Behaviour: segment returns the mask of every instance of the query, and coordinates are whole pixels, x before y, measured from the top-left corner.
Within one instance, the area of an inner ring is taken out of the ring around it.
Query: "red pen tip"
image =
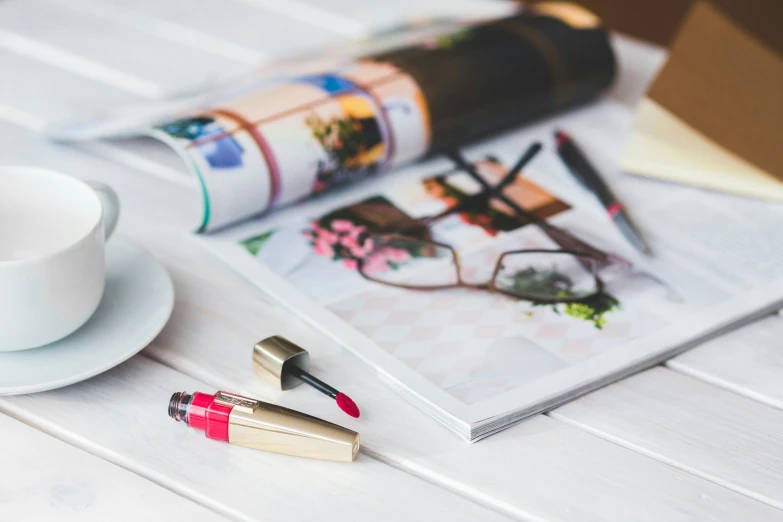
[[[335,399],[338,407],[351,417],[357,418],[360,416],[360,412],[358,408],[352,399],[343,393],[339,393]]]
[[[566,143],[570,138],[566,133],[558,129],[555,133],[555,137],[557,146],[560,147]]]

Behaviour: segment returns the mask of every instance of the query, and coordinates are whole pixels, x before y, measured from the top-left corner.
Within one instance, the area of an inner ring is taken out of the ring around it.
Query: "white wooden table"
[[[193,243],[188,236],[195,204],[179,184],[149,174],[160,169],[144,158],[104,145],[70,147],[46,143],[34,132],[44,124],[71,114],[160,96],[242,70],[284,52],[303,51],[365,34],[393,17],[433,8],[435,0],[360,1],[336,0],[5,0],[0,1],[0,163],[44,166],[109,183],[119,191],[125,209],[118,232],[148,248],[167,265],[175,281],[177,303],[169,325],[145,351],[115,369],[83,383],[47,393],[0,398],[0,521],[75,520],[275,520],[576,521],[783,521],[783,318],[774,315],[703,345],[675,359],[469,446],[379,383],[354,357],[322,339]],[[362,433],[364,446],[356,464],[346,465],[286,457],[212,442],[166,417],[166,404],[172,391],[212,391],[220,387],[290,406],[346,425]],[[340,386],[362,406],[363,417],[353,422],[309,388],[278,394],[252,375],[247,347],[275,332],[310,346],[317,373]],[[613,97],[629,104],[638,98],[663,52],[619,37],[623,74]]]

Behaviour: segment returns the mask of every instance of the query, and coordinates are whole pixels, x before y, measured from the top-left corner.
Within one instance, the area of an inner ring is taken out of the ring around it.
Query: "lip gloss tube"
[[[190,427],[204,431],[208,438],[227,442],[255,449],[296,456],[328,460],[350,462],[355,458],[360,446],[359,434],[346,428],[297,411],[222,391],[211,395],[198,392],[191,394],[184,392],[175,392],[169,401],[168,415],[177,421],[183,421]]]

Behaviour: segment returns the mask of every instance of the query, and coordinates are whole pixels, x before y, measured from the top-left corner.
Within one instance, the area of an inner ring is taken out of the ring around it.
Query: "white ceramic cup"
[[[105,185],[82,181],[54,171],[27,167],[0,167],[0,352],[22,350],[42,346],[66,337],[84,324],[94,313],[101,299],[105,283],[104,242],[111,235],[119,216],[119,201],[114,191]]]

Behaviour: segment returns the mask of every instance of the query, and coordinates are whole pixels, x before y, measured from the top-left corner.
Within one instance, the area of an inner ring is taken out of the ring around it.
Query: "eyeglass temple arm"
[[[481,185],[484,190],[496,196],[502,196],[499,191],[510,183],[514,181],[521,170],[528,163],[542,150],[542,146],[540,142],[534,142],[525,152],[522,156],[495,187],[491,186],[461,154],[457,149],[447,153],[451,160],[454,161],[461,170],[465,170],[471,177]]]
[[[513,182],[527,163],[528,163],[542,150],[542,146],[540,142],[534,142],[527,150],[512,168],[508,172],[503,178],[498,185],[494,188],[499,191],[507,185]]]
[[[454,157],[451,158],[458,166],[468,171],[468,174],[481,184],[484,190],[480,193],[467,197],[454,206],[436,215],[425,218],[417,223],[423,225],[428,225],[453,213],[459,212],[466,208],[469,208],[475,201],[487,199],[492,196],[497,196],[497,193],[503,188],[514,181],[524,166],[528,163],[542,150],[542,146],[540,142],[535,142],[526,151],[523,155],[512,168],[494,188],[487,183],[482,177],[473,171],[472,164],[469,170],[464,167],[467,163],[458,151],[453,152]]]
[[[541,220],[534,214],[529,212],[522,208],[500,191],[504,185],[510,183],[524,166],[528,162],[541,150],[540,143],[537,143],[530,147],[510,172],[506,174],[500,184],[493,188],[476,170],[475,167],[464,158],[459,151],[453,151],[449,153],[449,157],[457,164],[459,168],[467,172],[473,179],[479,183],[488,195],[498,198],[515,211],[530,220],[544,227],[550,226],[545,221]],[[517,172],[511,175],[515,169]]]
[[[604,262],[608,262],[609,256],[603,252],[589,245],[572,235],[554,226],[539,218],[533,213],[529,212],[522,208],[500,191],[503,185],[508,183],[514,179],[524,166],[528,162],[542,149],[540,143],[536,142],[528,150],[511,170],[506,175],[498,186],[493,188],[476,170],[473,165],[466,161],[459,151],[450,151],[449,156],[460,168],[464,170],[490,194],[499,199],[519,214],[538,225],[554,240],[562,246],[572,249],[585,252],[598,258]]]

